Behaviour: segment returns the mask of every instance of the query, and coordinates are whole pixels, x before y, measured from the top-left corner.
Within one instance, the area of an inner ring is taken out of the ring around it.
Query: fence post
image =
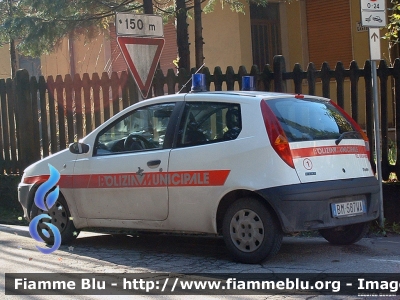
[[[226,70],[226,80],[227,90],[230,91],[234,90],[234,78],[235,74],[232,66],[228,66]]]
[[[166,78],[167,90],[168,94],[175,94],[176,90],[175,85],[176,87],[176,77],[175,73],[173,69],[168,69]]]
[[[366,126],[367,134],[369,141],[371,157],[370,160],[371,165],[375,173],[377,168],[375,162],[373,153],[375,152],[375,144],[374,129],[374,125],[373,104],[372,93],[373,95],[372,86],[372,70],[371,61],[367,60],[364,65],[364,78],[365,84],[366,106],[366,119],[367,123]]]
[[[152,86],[153,86],[155,96],[160,96],[164,94],[164,86],[165,78],[162,69],[157,69],[154,77]]]
[[[264,91],[271,91],[271,82],[273,79],[273,74],[271,70],[269,65],[265,65],[261,76],[262,78],[262,82],[264,86]]]
[[[275,55],[273,59],[273,64],[274,84],[274,91],[279,92],[286,92],[286,83],[283,78],[283,74],[286,72],[285,61],[284,57],[281,55]]]
[[[100,78],[98,74],[99,73],[93,73],[92,78],[93,99],[94,113],[94,124],[95,128],[99,126],[101,123],[101,114],[100,95]],[[130,104],[126,105],[129,106],[129,105]]]
[[[33,142],[34,142],[33,146],[34,146],[32,150],[34,154],[34,161],[37,161],[41,159],[40,139],[39,126],[39,114],[38,116],[39,111],[38,98],[37,94],[38,88],[38,83],[36,77],[32,76],[30,80],[30,91],[32,107],[33,133]]]
[[[93,129],[93,125],[92,114],[91,109],[92,111],[91,104],[91,81],[88,73],[84,73],[82,79],[83,98],[83,102],[85,107],[84,111],[85,121],[85,135],[89,134]]]
[[[298,94],[302,94],[302,87],[303,75],[303,71],[299,63],[296,63],[293,70],[293,78],[295,89],[295,93]]]
[[[74,116],[73,101],[73,83],[72,78],[70,74],[66,74],[64,81],[65,91],[66,114],[67,123],[68,139],[68,144],[73,143],[75,139],[74,125],[74,121],[73,114]]]
[[[382,139],[381,138],[382,145],[381,143],[382,153],[382,176],[383,180],[387,180],[390,174],[390,170],[388,150],[388,96],[387,85],[389,73],[388,67],[385,61],[381,59],[379,66],[378,70],[377,70],[380,83],[380,96],[381,100],[380,104],[381,116],[381,133]]]
[[[214,69],[214,83],[215,91],[222,91],[222,88],[223,76],[221,68],[218,66],[217,65]]]
[[[344,85],[345,73],[344,75],[345,70],[342,62],[337,62],[335,70],[335,77],[337,85],[336,92],[337,90],[337,104],[344,109]]]
[[[16,71],[15,84],[16,103],[15,108],[18,148],[19,168],[20,174],[28,166],[35,161],[34,148],[34,143],[33,136],[34,138],[33,127],[32,106],[30,94],[29,74],[26,69]]]
[[[40,115],[41,123],[42,153],[43,157],[45,157],[49,155],[49,129],[48,131],[49,125],[47,115],[47,106],[46,95],[47,85],[44,76],[40,76],[39,79],[39,84],[38,88],[40,101]]]
[[[202,72],[205,76],[206,80],[206,87],[207,91],[210,91],[211,78],[212,78],[211,74],[208,67],[204,67],[202,70]]]
[[[10,150],[9,143],[9,135],[7,109],[6,111],[7,106],[6,89],[6,84],[4,79],[0,79],[0,106],[1,110],[0,129],[0,170],[1,174],[4,174],[4,170],[7,169],[6,163],[10,161],[9,156],[10,158],[9,148]],[[8,157],[8,161],[4,158]],[[3,154],[3,149],[4,151],[4,157]]]
[[[242,90],[242,80],[243,76],[247,76],[248,74],[246,69],[244,65],[240,66],[238,72],[239,79],[238,83],[239,85],[239,90]]]
[[[326,98],[330,98],[330,68],[327,62],[324,62],[322,65],[320,73],[321,78],[322,82],[322,96]]]
[[[314,63],[311,62],[308,64],[307,73],[308,90],[308,94],[311,95],[315,95],[316,83],[316,71]]]
[[[394,84],[395,92],[395,117],[396,123],[395,121],[396,135],[396,158],[395,171],[397,176],[400,177],[400,60],[398,57],[395,61],[393,69]]]
[[[120,77],[121,99],[122,97],[122,109],[124,109],[128,107],[129,105],[129,98],[128,79],[128,75],[127,71],[122,71]],[[95,92],[95,85],[99,86],[98,85],[98,84],[94,82],[94,75],[93,73],[92,80],[92,89],[94,94]],[[98,126],[96,125],[93,127],[95,128]]]
[[[65,110],[64,101],[65,103],[64,94],[64,90],[65,88],[63,80],[61,75],[57,75],[56,77],[55,86],[55,90],[56,90],[55,94],[56,96],[55,105],[57,113],[58,125],[57,131],[56,135],[58,136],[58,150],[62,150],[66,148],[66,138],[65,117],[64,119],[65,114]]]
[[[359,68],[356,61],[352,60],[350,67],[350,73],[351,93],[351,109],[352,117],[357,123],[358,121],[358,108],[359,110],[358,101],[358,92],[359,72]]]
[[[128,87],[129,101],[129,105],[131,105],[137,103],[141,100],[141,95],[139,98],[139,90],[131,72],[129,72],[128,81]]]

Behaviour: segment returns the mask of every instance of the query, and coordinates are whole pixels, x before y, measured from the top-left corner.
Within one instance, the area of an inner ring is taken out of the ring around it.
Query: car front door
[[[77,160],[74,169],[74,193],[79,215],[83,218],[94,219],[135,220],[165,220],[168,214],[167,172],[170,149],[165,142],[167,129],[176,103],[163,103],[140,108],[128,113],[100,131],[94,144],[93,157]]]

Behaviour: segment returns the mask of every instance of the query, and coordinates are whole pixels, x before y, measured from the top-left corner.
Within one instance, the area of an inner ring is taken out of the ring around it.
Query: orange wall
[[[223,10],[218,0],[215,5],[215,11],[211,13],[202,15],[205,63],[212,73],[215,66],[220,66],[224,73],[227,66],[233,66],[235,73],[242,64],[249,72],[252,64],[250,14],[246,3],[246,14],[233,12],[226,5]],[[306,0],[300,0],[287,3],[281,2],[282,53],[285,57],[287,70],[291,71],[295,63],[300,63],[305,70],[308,64],[307,37],[307,31],[304,25],[306,20],[304,5]],[[90,74],[96,72],[110,71],[108,67],[111,53],[108,38],[102,35],[87,44],[83,38],[74,41],[75,65],[76,72],[82,74],[86,72]],[[360,5],[359,0],[350,0],[351,9],[352,39],[353,58],[359,63],[360,68],[369,57],[368,32],[357,32],[357,24],[360,20]],[[70,73],[70,64],[68,50],[68,41],[66,38],[54,53],[41,56],[42,74],[46,76],[59,74],[64,75]],[[0,47],[0,77],[9,77],[10,72],[8,46]],[[191,65],[195,65],[194,24],[193,19],[188,18]],[[382,57],[388,60],[388,47],[386,41],[381,41]],[[174,43],[169,44],[174,48]],[[273,2],[278,0],[269,0]]]
[[[220,66],[224,73],[228,66],[232,66],[236,72],[241,65],[245,65],[249,72],[252,64],[251,49],[250,18],[250,13],[246,7],[246,14],[232,12],[228,6],[222,9],[220,3],[216,2],[214,13],[202,14],[202,18],[204,45],[203,49],[206,65],[212,73],[215,66]],[[188,19],[189,27],[189,31],[191,62],[191,66],[195,65],[194,23],[194,19]]]
[[[9,47],[10,46],[6,45],[2,47],[0,47],[0,78],[7,78],[11,77],[10,58]]]
[[[75,72],[80,74],[87,73],[91,74],[97,72],[101,74],[105,69],[106,62],[104,40],[105,42],[105,37],[101,35],[88,43],[83,38],[73,41],[74,45],[75,67]],[[69,50],[68,39],[64,39],[57,51],[49,55],[44,55],[41,57],[42,67],[42,73],[44,76],[55,75],[64,75],[70,73],[70,59],[68,51]]]

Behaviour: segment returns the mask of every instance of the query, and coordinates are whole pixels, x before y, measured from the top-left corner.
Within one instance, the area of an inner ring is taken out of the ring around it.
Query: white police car
[[[45,158],[25,169],[19,188],[19,199],[28,220],[43,212],[33,201],[36,189],[49,178],[49,164],[57,169],[61,176],[59,181],[60,195],[56,204],[49,210],[50,220],[60,231],[63,244],[71,242],[82,228],[96,227],[195,233],[222,234],[228,249],[235,260],[247,263],[258,263],[278,253],[284,233],[313,230],[318,230],[325,239],[334,244],[351,244],[362,238],[368,228],[368,222],[378,217],[379,206],[378,202],[379,186],[370,166],[368,141],[363,131],[344,111],[331,101],[320,97],[277,93],[246,91],[225,92],[195,92],[158,97],[137,103],[117,114],[70,148]],[[42,234],[44,241],[52,243],[52,234],[48,237]],[[47,228],[42,222],[39,227]]]

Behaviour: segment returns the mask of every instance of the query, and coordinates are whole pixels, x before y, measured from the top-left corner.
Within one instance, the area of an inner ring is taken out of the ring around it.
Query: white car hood
[[[77,155],[70,152],[69,149],[65,149],[34,163],[26,168],[24,171],[23,177],[28,177],[42,175],[49,175],[50,173],[48,164],[50,164],[60,172],[60,174],[71,174],[73,170],[74,165]]]

